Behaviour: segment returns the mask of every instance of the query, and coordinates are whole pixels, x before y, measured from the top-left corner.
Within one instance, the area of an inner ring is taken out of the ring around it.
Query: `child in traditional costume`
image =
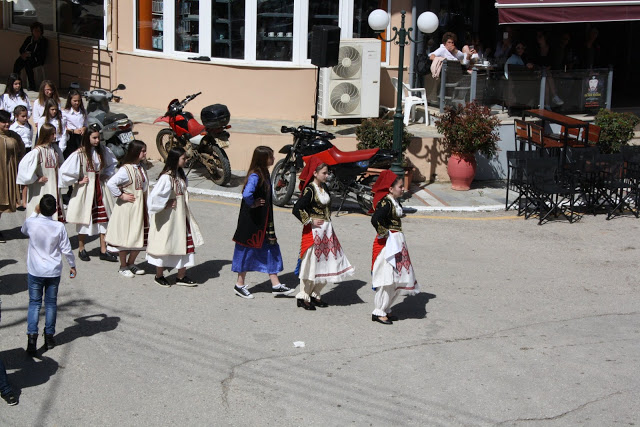
[[[62,154],[55,142],[56,130],[52,125],[46,123],[42,125],[36,145],[33,149],[22,158],[18,167],[18,175],[16,180],[17,184],[23,185],[27,185],[27,204],[26,215],[28,219],[35,210],[35,207],[39,205],[41,197],[46,194],[50,194],[54,196],[58,207],[57,211],[52,216],[54,220],[64,222],[64,218],[59,190],[58,179],[58,171],[59,167],[62,162]]]
[[[372,279],[373,289],[377,291],[374,300],[375,308],[372,313],[372,321],[376,321],[390,326],[393,320],[398,319],[390,314],[390,308],[397,296],[403,294],[414,295],[419,292],[419,286],[415,278],[414,270],[412,266],[401,224],[403,213],[402,207],[397,200],[404,192],[404,186],[401,178],[389,170],[385,170],[380,175],[373,187],[374,196],[373,205],[375,210],[370,221],[378,234],[373,243],[372,266]]]
[[[184,286],[197,286],[195,282],[185,274],[187,267],[192,267],[195,263],[195,247],[203,244],[203,239],[200,233],[199,228],[190,210],[187,188],[188,181],[183,169],[186,162],[186,154],[184,149],[179,147],[170,149],[163,169],[148,199],[148,206],[150,217],[150,227],[146,258],[148,263],[156,266],[155,284],[165,287],[171,286],[163,274],[165,268],[178,268],[176,284]]]
[[[236,231],[233,237],[235,244],[232,266],[232,271],[237,272],[238,276],[234,291],[238,296],[249,299],[254,298],[245,283],[246,271],[257,271],[269,274],[272,286],[272,292],[273,296],[290,294],[295,291],[281,284],[277,274],[283,270],[282,258],[275,232],[270,180],[268,169],[274,162],[273,150],[265,146],[258,146],[254,151],[243,190],[240,211]]]
[[[300,280],[300,292],[296,295],[297,306],[309,310],[315,310],[315,306],[326,307],[329,305],[321,299],[320,292],[327,283],[337,283],[354,274],[354,269],[344,254],[341,246],[333,229],[330,216],[331,198],[326,183],[328,175],[328,166],[315,157],[311,157],[300,175],[300,185],[301,195],[293,207],[293,214],[303,223],[302,239],[299,260],[295,271]]]
[[[66,214],[66,222],[75,224],[78,235],[78,244],[79,258],[83,261],[91,261],[85,247],[86,236],[100,235],[100,259],[108,261],[117,262],[117,257],[107,251],[105,236],[110,215],[115,202],[105,183],[113,175],[118,161],[110,149],[100,144],[100,126],[94,124],[83,136],[80,148],[70,154],[60,168],[59,177],[59,184],[62,189],[68,186],[73,186]]]
[[[135,260],[139,253],[147,244],[149,225],[147,207],[147,194],[149,181],[143,163],[146,159],[146,144],[141,141],[135,140],[130,143],[126,154],[122,161],[122,167],[107,181],[107,186],[112,195],[117,199],[110,219],[106,235],[107,250],[119,253],[120,265],[119,273],[123,276],[129,278],[144,274],[144,270],[135,265]]]

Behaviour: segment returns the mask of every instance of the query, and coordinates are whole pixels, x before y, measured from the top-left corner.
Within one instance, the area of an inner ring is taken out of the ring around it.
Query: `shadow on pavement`
[[[13,273],[11,274],[7,274],[0,276],[0,295],[13,295],[28,290],[27,281],[27,273]]]
[[[203,263],[187,269],[187,275],[200,285],[205,283],[209,279],[216,278],[220,276],[220,272],[222,268],[226,265],[231,264],[231,260],[209,260]],[[174,277],[172,280],[176,279]]]
[[[32,358],[27,356],[24,348],[16,348],[0,352],[0,358],[4,361],[7,371],[16,370],[8,375],[9,382],[12,387],[14,392],[19,396],[22,389],[41,385],[47,382],[57,372],[59,365],[55,360],[47,357]],[[25,336],[25,347],[26,345],[26,334]]]
[[[66,344],[80,337],[88,337],[99,333],[112,331],[117,328],[119,322],[121,317],[110,317],[103,313],[102,314],[98,314],[86,316],[74,319],[74,321],[78,324],[65,328],[62,332],[55,335],[57,345],[61,345]]]
[[[358,290],[367,285],[367,283],[360,280],[349,280],[337,284],[329,291],[320,296],[321,298],[330,305],[341,306],[347,306],[365,303],[357,294]]]
[[[402,302],[393,306],[392,309],[393,315],[397,316],[399,320],[410,319],[421,319],[425,318],[427,313],[426,306],[430,300],[436,298],[436,294],[426,293],[422,292],[414,296],[406,296]]]
[[[2,233],[7,243],[8,242],[12,240],[23,240],[27,239],[27,236],[23,235],[21,232],[21,226],[20,226],[7,230],[3,230]]]

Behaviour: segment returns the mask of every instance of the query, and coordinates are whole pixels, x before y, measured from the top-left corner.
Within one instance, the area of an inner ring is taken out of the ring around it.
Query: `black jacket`
[[[34,67],[37,66],[43,65],[46,59],[47,52],[48,46],[48,40],[42,36],[38,41],[33,41],[33,36],[28,36],[23,43],[19,50],[21,54],[25,52],[29,52],[32,54],[28,60]]]

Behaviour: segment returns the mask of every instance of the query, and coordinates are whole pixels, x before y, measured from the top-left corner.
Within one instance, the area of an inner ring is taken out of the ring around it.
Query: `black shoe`
[[[2,233],[0,231],[0,243],[6,243],[6,241]]]
[[[384,320],[381,319],[380,316],[374,315],[372,313],[372,321],[374,321],[387,325],[392,325],[393,323],[390,319]]]
[[[10,406],[14,406],[18,404],[18,401],[16,397],[13,392],[9,392],[9,393],[1,395],[2,399],[4,399],[6,403]]]
[[[327,303],[318,298],[313,298],[312,296],[311,300],[311,304],[318,307],[325,308],[329,306]]]
[[[16,208],[18,212],[19,211],[25,211],[26,209],[26,207],[25,207],[21,205]]]
[[[235,284],[234,289],[235,294],[243,298],[248,299],[253,299],[254,297],[248,290],[246,286],[240,287],[236,285]]]
[[[81,250],[83,251],[79,251],[79,258],[83,261],[90,261],[90,258],[86,250]]]
[[[390,320],[393,321],[398,321],[398,317],[388,313],[386,317]]]
[[[297,303],[297,306],[300,307],[304,308],[306,310],[316,310],[316,308],[313,304],[305,302],[305,300],[301,299],[296,299]]]
[[[100,258],[100,260],[112,262],[117,262],[119,257],[114,254],[107,251],[107,252],[102,253],[101,251],[99,258]]]
[[[160,276],[162,277],[155,277],[154,279],[155,283],[161,286],[166,287],[170,287],[171,285],[168,281],[164,276]]]
[[[26,351],[29,356],[36,356],[37,352],[37,347],[36,349],[38,335],[36,334],[29,334],[28,337],[28,345]]]
[[[187,276],[182,277],[184,278],[176,278],[176,284],[179,285],[184,286],[193,287],[197,286],[196,282],[195,282]]]
[[[48,334],[44,334],[45,346],[47,350],[49,350],[53,349],[56,345],[56,343],[53,335]]]

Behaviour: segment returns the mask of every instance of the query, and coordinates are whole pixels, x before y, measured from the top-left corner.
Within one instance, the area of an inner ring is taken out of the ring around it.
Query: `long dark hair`
[[[268,186],[269,177],[268,166],[269,159],[273,156],[273,149],[266,146],[257,146],[254,151],[248,172],[247,173],[243,187],[243,190],[248,181],[249,177],[252,173],[258,174],[259,179],[258,186]]]
[[[100,143],[95,147],[91,144],[90,139],[91,134],[98,132],[99,134],[99,126],[94,125],[90,125],[86,132],[82,136],[81,146],[84,151],[87,162],[91,170],[95,170],[95,166],[93,162],[93,158],[91,153],[91,149],[95,148],[100,160],[100,164],[103,169],[105,165],[104,160],[104,153],[102,147]]]
[[[5,89],[4,94],[7,94],[11,97],[19,96],[19,97],[28,102],[28,97],[23,88],[22,83],[22,78],[17,74],[13,73],[9,75]],[[14,92],[13,86],[16,81],[20,81],[21,86],[18,92]]]
[[[134,164],[139,163],[139,156],[143,148],[146,148],[146,144],[142,141],[138,140],[134,140],[129,144],[127,152],[120,162],[120,165],[130,164]]]
[[[56,116],[59,125],[57,130],[59,135],[61,135],[67,130],[63,128],[62,117],[62,113],[60,109],[59,105],[52,97],[45,102],[44,107],[44,111],[43,115],[45,118],[45,123],[50,124],[51,119],[50,112],[49,113],[50,108],[55,107],[57,111]]]
[[[178,166],[179,160],[182,155],[185,154],[185,150],[180,147],[174,147],[170,149],[170,150],[166,159],[165,164],[159,176],[159,177],[163,174],[167,174],[175,178],[180,178],[186,181],[186,176],[184,172],[183,168]]]
[[[54,126],[45,122],[40,128],[38,132],[38,138],[35,145],[36,146],[44,145],[48,143],[52,135],[55,135],[56,130]]]
[[[68,94],[67,101],[66,100],[65,110],[70,110],[72,109],[71,100],[76,95],[80,97],[80,101],[79,110],[85,117],[86,115],[86,111],[83,102],[81,93],[77,90],[75,89],[71,89]]]
[[[59,94],[58,93],[57,88],[54,83],[50,80],[42,80],[39,90],[38,99],[40,105],[44,105],[47,100],[44,93],[44,89],[48,84],[52,90],[52,94],[51,99],[55,100],[57,104],[60,104]]]

